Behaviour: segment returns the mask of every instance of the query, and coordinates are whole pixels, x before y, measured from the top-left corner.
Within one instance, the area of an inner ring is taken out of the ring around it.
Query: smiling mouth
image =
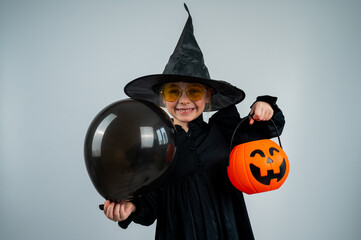
[[[177,108],[176,110],[181,113],[188,113],[193,111],[195,109],[193,108],[181,109]]]
[[[286,172],[286,168],[287,170],[285,159],[283,159],[283,161],[279,168],[280,170],[281,171],[277,174],[274,173],[273,170],[268,170],[267,172],[267,176],[261,176],[260,169],[261,168],[259,168],[253,164],[250,164],[250,168],[253,176],[254,176],[257,181],[265,185],[270,185],[272,179],[277,179],[277,182],[279,182],[284,176]]]

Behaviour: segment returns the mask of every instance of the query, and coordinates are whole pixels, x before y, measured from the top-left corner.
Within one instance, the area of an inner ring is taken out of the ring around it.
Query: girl
[[[147,226],[153,224],[157,219],[156,239],[254,239],[242,193],[232,186],[227,176],[227,167],[230,150],[230,140],[237,125],[241,120],[235,105],[243,100],[245,96],[244,92],[236,87],[226,82],[210,79],[208,71],[204,63],[201,51],[193,35],[192,19],[187,8],[189,16],[176,48],[162,74],[141,77],[127,84],[125,88],[126,94],[132,98],[146,100],[163,104],[171,115],[177,131],[176,138],[177,148],[173,167],[170,173],[160,187],[146,194],[136,197],[130,201],[123,201],[119,203],[104,201],[104,213],[109,219],[119,222],[119,227],[126,228],[132,221]],[[237,132],[233,141],[233,146],[245,142],[265,138],[276,137],[274,126],[267,121],[273,119],[280,134],[284,125],[284,116],[276,104],[277,98],[268,96],[259,97],[251,107],[249,119]],[[218,111],[210,118],[208,123],[203,121],[203,111]]]

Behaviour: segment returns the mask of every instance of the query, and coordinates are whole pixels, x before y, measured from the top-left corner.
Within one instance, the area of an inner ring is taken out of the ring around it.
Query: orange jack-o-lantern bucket
[[[281,147],[273,141],[269,139],[264,139],[243,143],[235,146],[231,152],[229,160],[229,165],[227,169],[229,179],[234,186],[239,190],[245,193],[250,194],[259,193],[278,189],[285,181],[289,172],[289,162],[287,156]]]

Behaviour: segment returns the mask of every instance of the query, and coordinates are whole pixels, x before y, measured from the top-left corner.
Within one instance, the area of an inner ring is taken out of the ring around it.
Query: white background
[[[97,205],[104,201],[92,185],[84,164],[83,147],[86,130],[97,113],[110,103],[126,98],[122,88],[127,82],[143,75],[161,73],[174,49],[187,18],[182,1],[153,0],[113,1],[1,0],[0,5],[0,239],[153,239],[155,226],[147,227],[131,224],[126,231],[104,217]],[[187,3],[193,17],[195,35],[202,50],[212,78],[225,80],[243,89],[248,96],[238,107],[241,115],[247,115],[250,106],[258,95],[269,94],[279,97],[278,103],[286,117],[286,125],[281,139],[291,164],[290,174],[284,185],[277,191],[255,195],[245,196],[256,239],[291,239],[295,240],[314,239],[359,239],[361,235],[361,191],[359,174],[361,167],[360,119],[361,61],[361,1],[309,0],[201,1],[189,0]]]

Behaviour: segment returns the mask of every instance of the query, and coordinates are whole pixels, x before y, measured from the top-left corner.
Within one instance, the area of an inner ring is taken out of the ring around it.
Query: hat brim
[[[245,97],[244,91],[234,86],[227,82],[220,80],[214,80],[188,76],[168,74],[156,74],[154,75],[149,75],[138,78],[128,83],[124,88],[124,92],[131,98],[149,101],[157,105],[161,105],[160,88],[163,84],[173,82],[195,82],[203,84],[212,88],[211,104],[210,108],[205,111],[215,111],[226,107],[231,105],[240,103]]]

